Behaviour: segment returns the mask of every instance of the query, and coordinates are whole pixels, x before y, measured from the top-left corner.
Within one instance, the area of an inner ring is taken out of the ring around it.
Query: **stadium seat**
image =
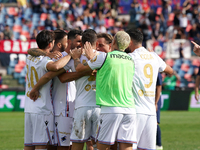
[[[14,40],[19,40],[20,34],[20,32],[17,32],[13,31],[13,36]]]
[[[0,15],[0,22],[1,24],[5,23],[5,16],[2,12]]]
[[[173,67],[174,63],[174,60],[172,59],[167,59],[166,62],[169,66]]]
[[[23,31],[22,30],[21,35],[23,35],[27,38],[25,39],[30,39],[30,33],[27,31]]]
[[[194,71],[194,68],[192,67],[190,67],[187,73],[188,74],[193,75]]]
[[[13,31],[16,32],[21,32],[22,30],[22,26],[20,25],[15,24],[13,27]]]
[[[16,66],[15,64],[15,70],[13,70],[17,73],[20,73],[22,71],[23,67],[21,65],[17,64]]]
[[[192,76],[189,74],[185,74],[184,77],[187,81],[192,81],[192,77],[191,79]]]
[[[182,63],[182,59],[176,59],[174,64],[175,66],[179,66],[180,67]]]
[[[32,8],[29,7],[25,9],[24,16],[23,16],[25,20],[26,20],[30,21],[32,17],[31,18],[32,14]]]
[[[192,61],[192,65],[195,66],[199,66],[200,62],[199,63],[199,59],[195,59]]]
[[[186,73],[189,69],[189,65],[184,63],[181,65],[181,70],[185,71]]]
[[[184,77],[185,73],[185,71],[181,70],[180,71],[179,69],[178,74],[181,78]]]
[[[18,12],[18,9],[15,7],[9,7],[7,8],[7,12],[9,15],[16,16],[17,16]]]
[[[20,73],[16,72],[14,72],[13,76],[15,79],[19,79],[20,75]]]
[[[195,83],[191,82],[189,83],[188,84],[189,89],[190,88],[194,88],[195,87]]]
[[[47,14],[46,13],[42,13],[40,17],[40,20],[45,21],[47,17]]]

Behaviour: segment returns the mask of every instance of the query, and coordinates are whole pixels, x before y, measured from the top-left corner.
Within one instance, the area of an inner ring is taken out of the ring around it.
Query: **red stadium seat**
[[[189,65],[187,64],[182,64],[181,66],[181,70],[185,71],[186,73],[189,69]]]
[[[9,15],[17,16],[18,12],[17,13],[17,8],[13,7],[9,7],[7,11]]]
[[[166,65],[167,63],[171,68],[174,64],[174,60],[172,59],[167,59],[166,61]]]
[[[18,25],[14,25],[13,27],[13,31],[17,32],[21,32],[22,30],[22,26]]]
[[[47,16],[47,14],[46,13],[42,13],[40,17],[41,20],[44,21],[46,20]]]

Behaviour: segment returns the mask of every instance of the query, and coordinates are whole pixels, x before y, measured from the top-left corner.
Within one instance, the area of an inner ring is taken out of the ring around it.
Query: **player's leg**
[[[24,150],[35,150],[35,146],[24,146]]]
[[[92,114],[91,119],[92,117],[91,122],[91,136],[90,134],[91,138],[92,144],[94,150],[98,150],[97,149],[96,141],[94,140],[96,140],[97,132],[99,125],[99,121],[101,109],[98,107],[93,107],[92,112]]]
[[[73,142],[72,145],[72,150],[83,150],[84,144],[85,143],[77,143]]]
[[[110,150],[110,147],[111,145],[104,144],[97,142],[97,146],[98,150]]]
[[[114,142],[116,143],[113,145],[111,145],[110,150],[117,150],[118,146],[118,142]]]
[[[88,141],[90,139],[91,131],[91,119],[92,109],[91,111],[90,107],[79,107],[81,108],[77,108],[74,112],[74,119],[72,131],[70,138],[70,139],[72,142],[72,150],[82,150],[83,146],[84,146],[84,142]]]
[[[32,137],[33,133],[31,132],[33,131],[32,126],[32,120],[31,120],[32,118],[30,113],[25,113],[24,126],[24,150],[34,150],[35,148],[36,147],[32,145],[33,142]]]
[[[93,142],[90,140],[86,142],[87,148],[87,150],[93,150]]]
[[[123,117],[122,121],[120,123],[117,135],[117,141],[119,144],[119,149],[122,150],[133,150],[133,149],[132,145],[137,143],[136,134],[137,129],[136,122],[136,114],[124,114]]]
[[[60,116],[55,116],[55,142],[57,146],[57,150],[68,150],[70,145],[70,138],[71,130],[72,126],[71,125],[73,118]]]
[[[111,114],[107,113],[105,114],[101,114],[100,117],[100,121],[99,128],[97,134],[97,138],[98,142],[97,147],[99,150],[103,150],[111,148],[110,147],[110,145],[114,145],[116,138],[116,136],[118,131],[119,125],[123,117],[123,115],[121,114]]]
[[[126,143],[119,143],[119,150],[132,150],[132,144]]]
[[[35,149],[41,149],[46,150],[48,146],[49,145],[53,145],[54,143],[53,136],[54,138],[54,124],[53,122],[54,118],[53,114],[46,115],[42,114],[43,115],[37,114],[33,114],[34,119],[33,120],[33,144],[35,145]]]
[[[139,150],[148,149],[156,149],[156,135],[157,125],[156,116],[144,115],[142,116],[144,116],[143,120],[143,124],[145,124],[145,126],[142,133],[138,143],[138,148]],[[141,117],[140,119],[136,118],[139,119],[136,121],[140,120],[141,122]],[[144,121],[145,120],[147,121]]]

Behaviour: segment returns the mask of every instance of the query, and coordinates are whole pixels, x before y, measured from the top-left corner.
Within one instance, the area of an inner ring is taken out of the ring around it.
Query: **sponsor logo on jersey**
[[[133,59],[129,56],[124,55],[120,54],[110,54],[110,57],[113,58],[124,59],[131,60]]]

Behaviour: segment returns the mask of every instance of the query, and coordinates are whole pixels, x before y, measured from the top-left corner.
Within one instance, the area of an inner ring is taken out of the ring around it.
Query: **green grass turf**
[[[165,150],[200,150],[200,112],[176,111],[164,111],[166,112],[161,112],[161,124],[160,124],[162,135],[162,142],[164,149]],[[24,138],[23,140],[24,132],[24,113],[22,112],[0,112],[0,150],[22,150],[23,148],[23,144]]]

